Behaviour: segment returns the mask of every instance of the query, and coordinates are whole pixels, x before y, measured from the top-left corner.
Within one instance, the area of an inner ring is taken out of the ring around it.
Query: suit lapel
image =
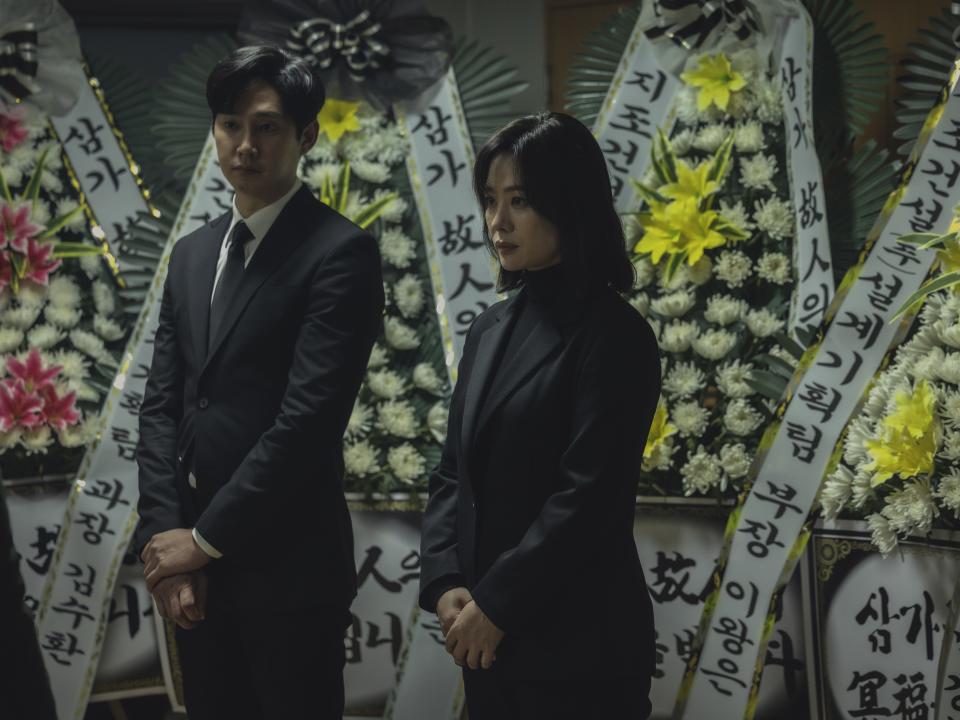
[[[240,284],[231,300],[216,337],[212,341],[202,372],[206,369],[241,316],[254,295],[264,282],[314,228],[310,228],[308,233],[300,224],[312,198],[309,190],[304,185],[289,201],[275,221],[261,243],[243,274]]]
[[[478,346],[469,377],[462,379],[468,383],[464,401],[463,420],[461,427],[461,447],[468,449],[472,447],[472,443],[476,421],[481,409],[480,402],[485,388],[490,381],[496,359],[509,333],[516,304],[516,296],[505,302],[494,323],[481,336],[478,341]]]
[[[493,414],[553,353],[562,344],[563,338],[553,319],[548,316],[534,303],[529,302],[525,311],[534,314],[534,327],[497,378],[497,382],[491,389],[481,409],[474,433],[479,435]]]
[[[209,310],[220,250],[224,236],[229,225],[232,212],[227,212],[208,225],[204,236],[198,246],[189,276],[195,280],[190,283],[190,323],[192,330],[194,349],[198,366],[202,366],[207,353],[208,341]]]

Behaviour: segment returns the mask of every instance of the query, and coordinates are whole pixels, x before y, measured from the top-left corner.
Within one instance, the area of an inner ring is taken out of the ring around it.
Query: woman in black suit
[[[650,712],[648,694],[655,663],[655,635],[652,610],[633,535],[635,497],[644,445],[660,394],[660,365],[655,335],[645,321],[620,295],[631,287],[634,278],[603,155],[589,130],[573,118],[556,112],[519,118],[498,132],[479,152],[474,171],[474,188],[484,211],[486,242],[500,263],[499,290],[519,290],[479,315],[467,336],[451,406],[448,432],[441,462],[432,474],[422,533],[421,607],[439,615],[450,654],[463,669],[470,720],[526,718],[645,718]]]

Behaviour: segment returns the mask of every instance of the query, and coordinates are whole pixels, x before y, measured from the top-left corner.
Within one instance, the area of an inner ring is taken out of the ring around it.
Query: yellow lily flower
[[[651,212],[640,214],[640,223],[645,233],[635,248],[637,253],[650,254],[653,263],[657,265],[665,254],[685,253],[687,263],[692,266],[698,262],[706,250],[723,246],[727,241],[726,237],[712,227],[719,217],[717,212],[711,210],[701,211],[698,206],[698,201],[690,196],[667,204],[660,204],[653,206]]]
[[[705,55],[700,58],[696,69],[681,73],[681,79],[689,85],[700,88],[698,93],[697,104],[700,111],[706,110],[711,103],[716,105],[719,109],[725,111],[729,103],[731,93],[739,91],[745,87],[746,81],[742,74],[733,70],[732,66],[727,56],[722,53],[714,55]]]
[[[915,386],[912,394],[905,390],[898,391],[895,397],[895,410],[884,419],[882,436],[878,439],[868,440],[865,444],[873,460],[865,469],[874,470],[873,485],[878,486],[895,475],[904,478],[927,475],[934,470],[934,457],[938,444],[939,427],[935,410],[936,399],[927,381],[921,380]]]
[[[710,162],[704,162],[694,169],[682,161],[678,161],[676,165],[677,181],[658,188],[657,192],[666,197],[677,200],[692,198],[698,201],[705,197],[718,191],[720,187],[719,183],[714,180],[707,180],[710,169]]]
[[[646,460],[651,458],[658,446],[663,444],[668,438],[677,432],[677,428],[668,422],[668,413],[665,400],[661,397],[647,438],[643,454],[643,458]]]
[[[325,102],[317,117],[320,129],[328,138],[332,142],[337,142],[345,133],[360,130],[360,125],[357,116],[357,112],[360,106],[360,102],[352,102],[328,98]]]

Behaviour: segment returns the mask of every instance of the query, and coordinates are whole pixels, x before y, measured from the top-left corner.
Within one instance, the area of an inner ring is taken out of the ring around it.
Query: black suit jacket
[[[612,290],[603,290],[572,314],[554,314],[531,302],[528,311],[537,313],[535,328],[488,388],[519,297],[496,304],[479,316],[467,336],[451,406],[448,433],[441,461],[430,478],[430,496],[423,522],[421,606],[434,613],[437,592],[450,578],[463,579],[480,607],[506,635],[497,658],[509,648],[522,650],[528,668],[571,670],[611,668],[648,673],[654,671],[654,632],[652,610],[633,535],[636,490],[644,445],[660,393],[660,366],[655,335],[641,316]]]
[[[304,186],[289,200],[254,254],[208,354],[209,308],[218,255],[231,216],[229,212],[178,241],[173,250],[163,294],[152,364],[140,413],[138,551],[154,534],[174,528],[196,528],[203,538],[225,556],[209,564],[210,594],[245,607],[295,608],[319,604],[347,607],[356,591],[351,522],[343,494],[342,439],[381,320],[384,299],[376,240],[321,203]],[[192,466],[199,483],[194,492],[186,478]]]

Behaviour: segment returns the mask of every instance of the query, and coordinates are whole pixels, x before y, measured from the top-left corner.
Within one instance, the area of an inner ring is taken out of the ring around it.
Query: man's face
[[[311,123],[299,136],[294,121],[284,114],[280,94],[271,86],[262,82],[253,82],[239,97],[232,112],[217,113],[214,122],[214,135],[218,156],[224,175],[237,193],[264,204],[271,202],[289,189],[294,182],[300,157],[316,141],[317,129],[316,123]]]

